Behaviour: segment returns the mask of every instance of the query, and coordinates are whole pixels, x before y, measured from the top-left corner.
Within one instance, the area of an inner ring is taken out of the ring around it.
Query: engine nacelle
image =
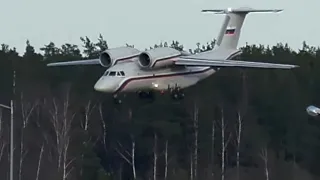
[[[108,68],[112,66],[121,61],[128,60],[132,58],[137,57],[140,53],[141,52],[137,49],[130,47],[118,47],[116,48],[107,49],[101,53],[99,59],[100,59],[100,63],[103,67],[107,67]]]
[[[174,64],[174,60],[181,55],[181,52],[175,49],[167,47],[160,47],[162,48],[157,48],[142,52],[139,56],[138,58],[138,62],[141,67],[144,68],[150,69],[159,68],[172,65]]]

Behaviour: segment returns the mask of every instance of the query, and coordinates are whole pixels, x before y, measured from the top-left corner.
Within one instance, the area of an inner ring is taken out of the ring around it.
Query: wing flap
[[[260,68],[279,69],[290,69],[295,68],[300,66],[295,65],[285,64],[266,63],[256,62],[245,61],[229,60],[223,60],[203,59],[193,59],[181,58],[183,59],[179,59],[174,63],[177,65],[196,66],[205,66],[224,67],[237,67],[256,68]]]
[[[62,62],[50,63],[46,65],[48,66],[62,66],[77,65],[96,65],[100,64],[100,60],[98,59],[89,59],[87,60],[82,60],[70,61]]]

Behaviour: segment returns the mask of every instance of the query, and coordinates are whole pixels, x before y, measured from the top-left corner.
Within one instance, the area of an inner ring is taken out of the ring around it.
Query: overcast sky
[[[112,0],[6,0],[1,0],[0,13],[2,20],[2,25],[0,29],[0,43],[5,43],[16,47],[20,54],[25,51],[25,43],[28,38],[38,52],[39,48],[51,41],[60,46],[64,43],[69,43],[81,45],[80,36],[88,36],[91,40],[96,40],[100,32],[108,42],[109,47],[122,46],[126,43],[133,44],[140,50],[162,41],[178,40],[187,48],[195,48],[197,42],[205,43],[216,37],[224,18],[223,15],[206,14],[199,12],[203,9],[247,6],[255,8],[280,8],[285,10],[281,13],[255,14],[249,14],[246,18],[240,39],[240,47],[246,43],[257,43],[273,45],[278,42],[288,42],[290,46],[296,49],[301,47],[302,41],[306,40],[308,44],[316,45],[320,44],[320,23],[318,22],[320,1],[316,0]]]

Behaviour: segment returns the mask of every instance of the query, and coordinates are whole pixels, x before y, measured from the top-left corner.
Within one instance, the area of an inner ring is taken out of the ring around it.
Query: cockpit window
[[[105,71],[105,74],[104,72],[103,76],[107,76],[109,72],[110,71]]]
[[[115,71],[111,71],[109,74],[109,76],[115,76],[116,74],[116,72]]]
[[[105,76],[111,76],[124,77],[125,75],[124,71],[104,71],[106,72],[102,75]]]

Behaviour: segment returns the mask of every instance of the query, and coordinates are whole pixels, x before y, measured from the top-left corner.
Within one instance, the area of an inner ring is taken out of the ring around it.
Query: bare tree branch
[[[2,132],[3,128],[3,115],[2,108],[0,108],[0,132]],[[0,135],[1,135],[1,134],[0,133]]]
[[[225,139],[227,125],[226,125],[224,117],[224,112],[222,108],[221,111],[221,139],[222,137],[221,141],[222,145],[221,146],[221,180],[224,180],[225,178],[225,163],[226,153],[226,149],[228,145],[230,140],[231,140],[231,132],[229,135],[226,141],[226,137]]]
[[[124,150],[127,155],[131,157],[133,156],[128,152],[129,151],[123,148],[123,145],[118,141],[117,142],[117,143],[120,147],[124,149]]]
[[[168,140],[166,140],[165,143],[165,169],[164,176],[164,180],[167,180],[168,168]]]
[[[194,164],[193,169],[194,167],[193,172],[194,170],[193,176],[194,174],[194,179],[197,179],[198,162],[198,122],[199,112],[199,108],[195,102],[194,107],[194,115],[193,120],[194,136],[194,147],[193,151],[194,155],[194,162],[193,162]]]
[[[0,108],[0,162],[1,162],[5,148],[6,147],[8,143],[5,140],[3,136],[4,136],[3,120],[2,112],[2,108]]]
[[[120,152],[118,148],[114,148],[117,152],[128,164],[132,165],[132,163],[124,154]]]
[[[27,102],[25,101],[23,92],[22,94],[21,92],[21,110],[23,126],[22,125],[21,131],[20,150],[19,170],[19,180],[23,179],[22,178],[22,171],[24,159],[28,151],[25,146],[24,141],[25,140],[24,133],[29,123],[30,117],[34,111],[36,107],[37,107],[39,102],[37,101],[33,102],[35,103]]]
[[[43,143],[40,150],[39,156],[38,163],[37,167],[36,180],[39,180],[40,173],[42,160],[44,149],[45,146],[44,143]]]
[[[0,152],[0,162],[1,162],[5,148],[6,148],[7,144],[6,142],[2,141],[1,144],[0,149],[1,147]]]
[[[84,122],[81,122],[81,128],[86,132],[85,135],[87,136],[85,140],[83,142],[84,147],[85,145],[85,149],[86,149],[89,142],[91,142],[91,136],[89,136],[89,130],[88,132],[89,127],[90,123],[89,125],[90,117],[91,115],[96,105],[97,104],[92,105],[91,100],[89,100],[85,108],[85,113]],[[81,165],[80,172],[80,176],[84,175],[83,174],[83,168]],[[84,153],[81,154],[81,160],[79,161],[83,162],[84,160]]]
[[[262,148],[259,155],[263,161],[264,162],[265,176],[266,180],[269,180],[269,175],[268,160],[268,151],[267,147],[263,147],[265,148]]]
[[[153,149],[154,153],[154,157],[153,172],[153,180],[156,180],[157,178],[157,161],[158,157],[157,150],[157,142],[158,140],[157,133],[154,133],[154,147]]]
[[[81,123],[81,127],[86,131],[87,131],[89,127],[89,123],[90,117],[93,111],[97,105],[95,104],[92,105],[92,104],[91,100],[89,100],[85,108],[85,118],[84,122]]]
[[[107,144],[106,140],[107,132],[107,127],[105,122],[104,121],[103,113],[102,109],[102,105],[100,102],[99,106],[99,110],[100,118],[102,124],[103,130],[103,139],[102,137],[103,141],[104,149],[105,153],[107,153]]]
[[[63,180],[66,180],[69,174],[73,168],[69,169],[69,165],[70,161],[67,160],[69,146],[71,137],[70,136],[71,125],[73,120],[75,116],[75,113],[70,113],[69,110],[70,99],[69,98],[69,92],[68,92],[65,99],[62,104],[62,113],[59,107],[58,103],[56,99],[57,98],[53,98],[52,103],[53,107],[50,111],[51,117],[51,122],[56,135],[56,150],[58,157],[57,171],[62,174],[62,176]],[[71,163],[73,162],[72,160]]]
[[[214,161],[215,153],[214,154],[215,150],[214,152],[215,144],[215,127],[216,129],[215,124],[215,120],[212,121],[211,136],[211,165],[212,163],[211,176],[213,179],[214,175],[214,167],[213,169],[214,165]]]
[[[241,140],[243,128],[243,120],[242,115],[240,111],[240,109],[237,114],[237,121],[235,129],[236,135],[236,140],[235,138],[236,144],[236,156],[237,172],[237,180],[241,179],[240,178],[240,152]]]
[[[130,135],[131,139],[131,153],[127,153],[129,152],[124,148],[123,147],[118,141],[117,145],[118,143],[118,146],[122,147],[122,148],[125,153],[125,155],[124,153],[123,153],[116,147],[114,147],[114,148],[119,155],[129,164],[131,165],[133,174],[133,179],[136,179],[136,175],[135,158],[135,140],[133,135],[132,134]],[[131,156],[131,160],[130,161],[128,157],[126,157],[126,153],[130,158]]]

